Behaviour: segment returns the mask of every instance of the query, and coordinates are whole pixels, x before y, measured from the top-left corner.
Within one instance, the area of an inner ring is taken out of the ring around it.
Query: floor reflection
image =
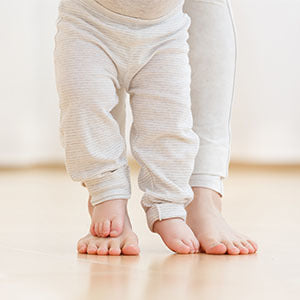
[[[84,295],[81,295],[80,299],[93,297],[96,299],[103,299],[107,297],[110,299],[181,299],[187,298],[192,299],[197,296],[206,295],[208,293],[215,298],[221,297],[224,292],[229,293],[237,279],[241,282],[241,277],[244,277],[245,283],[251,280],[249,273],[249,266],[253,275],[257,259],[257,254],[249,256],[228,256],[230,255],[218,256],[201,254],[187,255],[166,254],[144,253],[144,255],[128,257],[124,256],[117,257],[103,256],[78,255],[79,260],[89,262],[89,283]],[[240,266],[242,260],[245,267],[245,273],[241,272]]]

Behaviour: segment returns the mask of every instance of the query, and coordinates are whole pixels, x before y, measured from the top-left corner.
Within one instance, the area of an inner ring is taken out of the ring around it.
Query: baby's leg
[[[129,91],[133,116],[133,121],[130,134],[130,139],[133,155],[141,166],[141,170],[138,179],[139,187],[145,192],[142,199],[142,205],[146,212],[148,224],[151,231],[158,233],[169,248],[178,253],[194,253],[198,251],[199,244],[193,233],[185,222],[186,211],[185,206],[193,199],[193,193],[189,183],[194,164],[194,160],[199,144],[198,136],[192,130],[192,116],[190,108],[190,68],[188,58],[188,49],[186,41],[187,33],[183,31],[165,43],[165,47],[158,50],[143,68],[139,70],[133,78],[129,87]]]
[[[79,240],[77,247],[79,253],[83,253],[103,255],[138,255],[139,253],[138,240],[136,235],[133,231],[129,218],[128,213],[126,208],[125,220],[124,223],[124,228],[122,233],[119,237],[115,238],[107,237],[105,238],[92,236],[91,234],[88,234]],[[126,96],[124,87],[117,90],[119,98],[119,102],[111,112],[111,113],[119,125],[121,135],[125,138],[126,117],[125,110],[125,102]],[[91,196],[89,196],[88,203],[88,210],[91,217],[93,216],[93,212],[95,207],[91,204]]]
[[[125,216],[127,200],[130,196],[130,189],[129,170],[126,157],[125,142],[120,132],[118,124],[111,114],[112,109],[118,104],[118,98],[115,88],[120,88],[118,80],[118,74],[115,64],[103,49],[101,42],[98,38],[92,23],[94,19],[84,22],[78,15],[81,11],[68,2],[64,2],[60,8],[61,18],[58,24],[58,30],[56,35],[55,62],[57,86],[60,100],[60,126],[62,143],[65,149],[66,159],[66,169],[71,178],[76,181],[84,182],[91,196],[91,202],[94,207],[91,228],[91,233],[100,237],[117,236],[122,232]]]
[[[224,219],[221,213],[221,197],[223,193],[223,186],[222,179],[228,175],[228,168],[230,153],[230,119],[234,81],[236,49],[235,44],[234,25],[229,0],[185,0],[184,10],[191,17],[191,25],[189,29],[190,37],[188,41],[190,46],[189,54],[192,72],[191,92],[192,108],[194,124],[194,130],[200,138],[200,145],[190,182],[194,192],[194,199],[187,209],[187,222],[192,229],[200,243],[202,251],[212,254],[243,254],[252,253],[257,250],[257,245],[253,240],[233,230]]]

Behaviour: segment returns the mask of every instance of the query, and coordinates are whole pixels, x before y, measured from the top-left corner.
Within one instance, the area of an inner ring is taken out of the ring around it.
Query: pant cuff
[[[192,174],[189,182],[192,187],[202,187],[209,188],[217,192],[223,197],[224,193],[224,188],[222,179],[220,176],[203,174]]]
[[[173,218],[177,217],[182,219],[186,222],[186,211],[183,204],[165,203],[161,203],[157,204],[154,204],[146,210],[147,223],[150,230],[153,232],[153,226],[155,222],[159,220],[160,221],[166,219]]]
[[[91,204],[94,206],[108,200],[119,199],[129,199],[131,195],[130,173],[128,164],[113,171],[108,171],[103,173],[101,177],[89,180],[85,180],[84,183],[86,186],[91,197]]]

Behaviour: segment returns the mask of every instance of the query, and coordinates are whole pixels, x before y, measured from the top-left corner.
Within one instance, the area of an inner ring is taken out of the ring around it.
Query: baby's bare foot
[[[213,190],[199,187],[193,187],[194,194],[194,198],[187,208],[187,223],[193,231],[200,243],[200,247],[201,251],[210,254],[224,254],[226,253],[235,255],[238,254],[251,254],[256,252],[258,247],[256,243],[248,237],[233,230],[226,222],[221,213],[221,196]]]
[[[108,237],[106,236],[117,237],[122,233],[124,225],[125,216],[127,201],[127,199],[116,199],[110,200],[104,202],[97,205],[92,208],[92,219],[90,229],[90,233],[95,236],[102,237]]]
[[[83,254],[108,255],[138,255],[140,251],[138,245],[138,240],[136,234],[133,232],[127,212],[126,208],[125,210],[124,228],[121,234],[117,237],[105,237],[107,238],[96,237],[90,234],[88,234],[84,237],[79,240],[77,245],[77,249],[79,253]],[[92,214],[91,208],[89,205],[89,209]]]
[[[156,221],[153,226],[153,231],[159,234],[166,245],[169,249],[177,253],[182,254],[186,254],[199,252],[199,243],[196,238],[192,231],[189,227],[182,219],[176,218],[167,219],[160,221]]]

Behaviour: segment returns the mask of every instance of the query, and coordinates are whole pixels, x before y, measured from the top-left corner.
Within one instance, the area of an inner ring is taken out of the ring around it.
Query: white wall
[[[61,161],[62,153],[58,138],[57,127],[58,117],[57,98],[54,77],[54,71],[52,62],[53,36],[55,31],[57,0],[43,0],[9,1],[0,1],[0,34],[1,38],[0,57],[0,95],[1,99],[0,122],[0,165],[16,165],[25,163]]]
[[[237,27],[238,43],[238,64],[232,123],[232,160],[255,162],[286,163],[300,163],[300,54],[300,0],[232,0]]]
[[[300,20],[298,12],[300,11],[300,0],[232,0],[238,37],[238,63],[235,95],[232,119],[232,161],[283,163],[300,163],[300,86],[298,82],[300,75]],[[15,165],[31,163],[41,163],[62,162],[64,158],[58,135],[58,101],[55,85],[53,59],[54,39],[58,0],[45,0],[9,1],[0,1],[0,34],[1,38],[0,57],[0,95],[1,99],[0,122],[0,165]],[[130,124],[132,118],[128,118],[127,123]]]

